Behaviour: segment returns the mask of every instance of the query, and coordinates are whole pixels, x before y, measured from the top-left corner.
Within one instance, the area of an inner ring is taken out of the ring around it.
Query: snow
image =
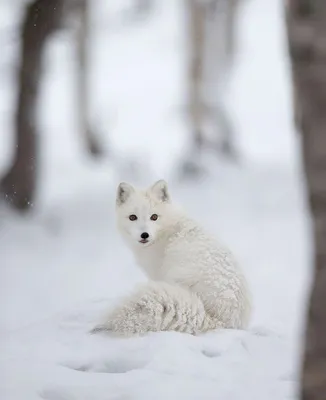
[[[2,207],[0,211],[0,398],[8,400],[126,400],[179,399],[268,400],[296,398],[304,313],[310,276],[311,246],[298,139],[292,127],[291,93],[280,1],[248,0],[243,3],[239,33],[240,49],[227,101],[234,112],[243,161],[239,167],[208,159],[213,172],[200,182],[179,182],[173,174],[179,156],[185,145],[186,133],[184,120],[180,116],[184,104],[182,7],[174,0],[165,0],[151,19],[122,26],[118,12],[123,9],[123,4],[98,0],[94,5],[93,23],[92,116],[108,150],[107,159],[100,161],[89,160],[78,140],[74,106],[74,64],[72,36],[67,32],[58,33],[50,43],[46,56],[45,82],[43,86],[39,117],[42,147],[42,176],[38,202],[32,215],[21,217]],[[144,278],[115,231],[114,208],[116,183],[122,179],[147,184],[162,176],[169,180],[173,197],[234,250],[247,276],[254,296],[254,315],[248,331],[227,331],[213,332],[196,337],[170,332],[151,334],[141,338],[120,339],[88,334],[103,313]],[[17,60],[17,42],[6,47],[6,61],[0,61],[2,73],[0,93],[0,173],[10,160],[11,113],[14,99],[14,69],[7,66]],[[0,19],[6,22],[6,32],[1,33],[4,42],[16,32],[21,2],[0,5]]]

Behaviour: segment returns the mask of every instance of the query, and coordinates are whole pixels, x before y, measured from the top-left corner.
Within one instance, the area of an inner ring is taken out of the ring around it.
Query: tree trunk
[[[314,230],[315,252],[315,273],[307,319],[307,324],[304,359],[302,371],[302,382],[301,399],[306,400],[324,400],[326,396],[326,4],[325,0],[288,0],[287,18],[288,33],[296,100],[298,122],[302,136],[304,161]]]
[[[187,80],[189,120],[191,136],[191,148],[183,169],[192,173],[196,170],[194,161],[204,148],[215,150],[218,154],[222,154],[231,159],[237,159],[232,122],[222,101],[221,88],[226,79],[231,67],[235,48],[234,41],[238,0],[185,0],[185,5],[187,17],[187,31],[189,51],[189,60]]]
[[[78,109],[79,127],[83,142],[85,143],[87,151],[93,156],[100,156],[103,152],[98,139],[90,125],[89,120],[89,99],[90,99],[88,87],[89,55],[89,0],[78,0],[75,5],[75,11],[77,14],[77,39],[76,37],[77,45],[77,60],[78,64],[77,79],[77,99]]]
[[[38,161],[37,141],[36,114],[37,102],[41,78],[42,66],[42,55],[46,41],[50,34],[57,29],[59,24],[64,0],[36,0],[27,6],[21,32],[21,56],[18,79],[18,84],[19,88],[15,121],[15,151],[13,164],[1,183],[1,189],[6,199],[11,205],[20,210],[26,210],[31,207],[35,197]]]
[[[189,22],[188,20],[190,56],[189,75],[188,81],[189,83],[189,99],[190,107],[191,125],[194,137],[194,142],[197,147],[201,148],[203,144],[202,128],[204,107],[202,95],[202,89],[204,77],[204,60],[205,38],[205,22],[206,6],[196,0],[186,0],[187,4]]]

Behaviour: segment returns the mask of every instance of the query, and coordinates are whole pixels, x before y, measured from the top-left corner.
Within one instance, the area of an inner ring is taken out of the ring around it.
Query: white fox
[[[105,323],[93,330],[108,330],[123,336],[139,335],[152,331],[176,331],[196,334],[219,328],[246,328],[249,322],[251,307],[250,297],[245,278],[228,250],[220,245],[193,220],[171,202],[166,182],[161,180],[146,190],[139,190],[126,183],[122,183],[118,186],[116,203],[117,225],[124,239],[133,252],[137,262],[149,278],[149,282],[140,286],[106,317]]]

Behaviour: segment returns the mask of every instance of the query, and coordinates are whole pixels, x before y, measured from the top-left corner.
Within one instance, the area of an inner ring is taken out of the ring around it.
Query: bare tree
[[[97,136],[89,121],[89,102],[90,98],[88,82],[89,64],[89,51],[90,29],[89,21],[90,5],[89,0],[75,0],[74,10],[77,17],[77,36],[76,40],[78,68],[77,71],[77,99],[79,122],[79,128],[84,142],[89,153],[94,156],[100,156],[103,152]]]
[[[326,257],[326,2],[322,0],[288,0],[287,20],[289,43],[295,91],[296,119],[302,135],[303,152],[307,183],[314,230],[315,254],[315,275],[311,295],[307,324],[304,359],[302,373],[302,382],[301,399],[306,400],[324,400],[326,396]]]
[[[192,152],[185,167],[191,169],[192,159],[196,158],[196,154],[206,147],[222,153],[233,159],[237,156],[233,139],[234,134],[231,120],[225,108],[221,94],[231,68],[235,49],[235,39],[236,17],[239,0],[185,0],[187,19],[187,35],[189,39],[189,72],[187,77],[190,124],[190,130],[192,134]]]
[[[13,163],[7,174],[4,177],[1,183],[1,191],[4,195],[5,199],[16,208],[20,210],[25,210],[31,207],[35,195],[38,163],[36,113],[37,103],[41,77],[42,75],[42,55],[47,40],[50,36],[58,27],[60,22],[64,0],[35,0],[27,5],[21,31],[21,55],[18,79],[18,93],[15,123],[15,151]]]

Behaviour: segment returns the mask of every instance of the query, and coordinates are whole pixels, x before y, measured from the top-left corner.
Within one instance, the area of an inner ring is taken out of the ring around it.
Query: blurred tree
[[[4,195],[6,200],[16,208],[20,210],[26,210],[30,208],[33,202],[35,194],[38,162],[37,141],[36,112],[38,95],[42,73],[42,54],[47,40],[50,36],[59,26],[63,8],[64,0],[35,0],[27,5],[21,30],[21,46],[20,63],[18,75],[18,93],[15,123],[15,152],[12,166],[4,177],[1,182],[1,191]]]
[[[89,0],[35,0],[27,4],[21,30],[21,49],[18,82],[18,96],[15,121],[15,150],[13,164],[0,183],[0,190],[8,203],[21,211],[29,209],[33,203],[36,189],[38,158],[38,142],[36,114],[38,95],[42,74],[42,56],[48,39],[52,33],[63,26],[64,17],[73,14],[77,22],[76,37],[77,59],[78,64],[77,73],[77,102],[81,136],[88,152],[94,156],[100,156],[103,152],[98,139],[89,123],[89,96],[87,79],[89,60],[88,48],[89,32]]]
[[[187,35],[189,39],[189,71],[187,80],[188,84],[188,94],[190,121],[190,129],[192,133],[192,150],[184,165],[184,172],[195,172],[196,168],[194,161],[203,147],[210,148],[227,156],[232,159],[236,159],[236,152],[233,140],[233,129],[231,121],[226,111],[220,94],[230,71],[235,50],[235,39],[236,17],[239,0],[185,0],[187,15]]]
[[[296,120],[302,134],[302,138],[304,162],[314,229],[315,255],[315,275],[311,295],[308,316],[302,378],[301,398],[305,400],[324,400],[326,396],[326,256],[326,0],[287,0],[287,22],[290,51],[295,92]]]
[[[77,18],[77,36],[76,40],[78,69],[77,72],[77,96],[80,131],[87,150],[92,156],[101,156],[103,151],[98,138],[94,130],[90,125],[89,118],[89,102],[90,96],[88,88],[89,56],[89,32],[90,28],[89,19],[90,7],[89,0],[75,0],[73,9],[74,13]]]

